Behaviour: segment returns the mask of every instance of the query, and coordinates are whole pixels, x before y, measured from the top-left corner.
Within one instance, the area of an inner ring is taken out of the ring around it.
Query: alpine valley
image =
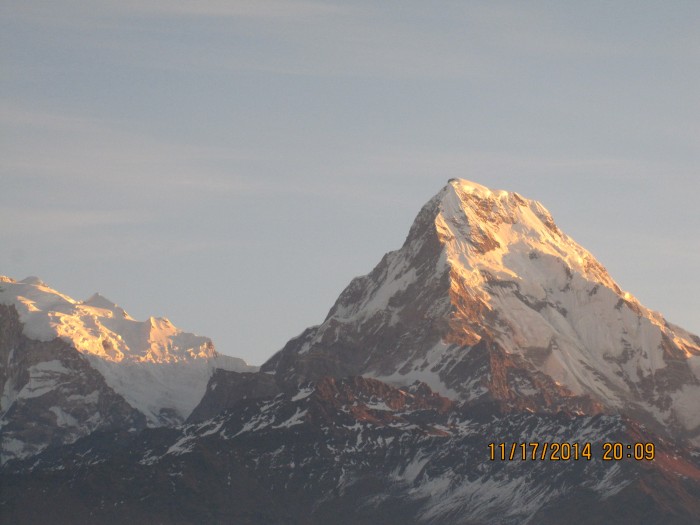
[[[265,524],[700,524],[700,339],[640,304],[631,293],[622,290],[597,260],[558,228],[547,210],[537,202],[454,178],[420,210],[401,249],[387,253],[369,274],[351,280],[321,324],[308,328],[258,368],[216,352],[210,339],[183,332],[164,319],[134,320],[121,307],[97,294],[82,302],[69,298],[33,277],[19,281],[0,276],[0,437],[2,448],[0,515],[2,523]],[[571,443],[577,457],[547,453],[544,445]]]

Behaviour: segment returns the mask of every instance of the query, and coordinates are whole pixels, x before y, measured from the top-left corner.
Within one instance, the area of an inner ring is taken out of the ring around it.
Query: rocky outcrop
[[[207,420],[226,410],[230,409],[243,400],[263,399],[273,397],[280,392],[280,388],[272,375],[257,373],[236,372],[220,369],[216,369],[209,382],[205,393],[201,401],[188,418],[187,423],[193,423]]]

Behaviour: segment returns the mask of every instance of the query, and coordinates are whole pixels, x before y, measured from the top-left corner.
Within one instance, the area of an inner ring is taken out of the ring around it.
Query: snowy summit
[[[445,396],[472,402],[491,400],[529,410],[564,410],[587,413],[604,411],[643,415],[643,421],[658,428],[673,427],[697,442],[700,435],[700,339],[641,305],[630,293],[622,290],[595,257],[560,230],[543,204],[511,192],[493,190],[467,180],[453,179],[420,210],[401,249],[388,253],[370,274],[354,279],[339,297],[322,324],[304,331],[262,367],[285,381],[328,373],[339,376],[357,373],[404,385],[420,379]]]
[[[215,368],[238,371],[257,371],[242,360],[217,353],[211,339],[181,331],[167,319],[151,317],[145,321],[136,321],[121,307],[97,293],[84,301],[78,301],[51,288],[37,277],[31,277],[18,281],[0,275],[0,303],[15,307],[25,335],[30,340],[45,342],[58,338],[68,343],[85,357],[93,368],[101,373],[110,387],[133,407],[143,413],[151,424],[158,425],[173,420],[184,420],[194,408],[204,393],[208,381]],[[2,406],[4,413],[10,406]],[[2,398],[11,399],[9,393]]]

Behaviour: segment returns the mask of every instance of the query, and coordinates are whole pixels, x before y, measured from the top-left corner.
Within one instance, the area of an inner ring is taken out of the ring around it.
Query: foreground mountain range
[[[451,180],[419,213],[401,249],[388,253],[370,274],[352,280],[323,322],[294,338],[259,369],[216,353],[210,340],[181,332],[165,319],[136,322],[125,311],[99,295],[78,303],[35,279],[0,281],[0,352],[2,468],[1,516],[12,523],[38,523],[50,515],[55,523],[371,523],[539,524],[576,523],[697,523],[700,519],[700,338],[672,324],[621,289],[592,255],[559,230],[547,210],[539,203],[463,180]]]

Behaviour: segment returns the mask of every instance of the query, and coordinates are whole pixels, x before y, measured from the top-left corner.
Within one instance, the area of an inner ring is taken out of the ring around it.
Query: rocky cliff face
[[[201,401],[188,418],[187,423],[204,421],[217,415],[224,410],[230,409],[243,400],[264,399],[273,397],[282,391],[272,375],[256,373],[236,372],[219,369],[214,372],[207,386],[206,391]]]

